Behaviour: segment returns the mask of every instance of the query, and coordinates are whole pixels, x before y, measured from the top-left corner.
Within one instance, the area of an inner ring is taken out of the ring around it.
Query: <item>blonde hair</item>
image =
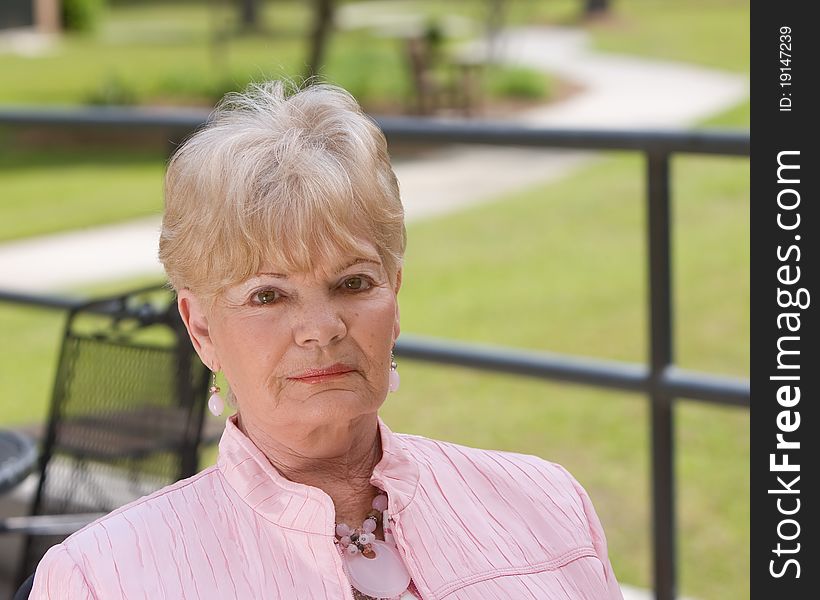
[[[392,282],[402,262],[406,241],[404,214],[396,178],[391,166],[384,135],[348,92],[330,84],[316,84],[289,93],[285,82],[274,81],[252,85],[243,93],[230,93],[218,104],[206,124],[179,148],[168,164],[165,181],[165,207],[158,254],[174,289],[187,288],[203,299],[213,299],[220,291],[257,273],[266,261],[296,272],[307,272],[339,253],[362,254],[364,242],[374,245]]]

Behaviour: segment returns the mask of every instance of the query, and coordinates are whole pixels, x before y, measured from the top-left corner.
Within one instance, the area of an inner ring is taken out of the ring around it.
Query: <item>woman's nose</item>
[[[326,346],[341,339],[346,335],[347,329],[344,321],[338,311],[332,305],[322,304],[317,306],[307,307],[299,313],[294,329],[296,343],[303,346],[308,345]]]

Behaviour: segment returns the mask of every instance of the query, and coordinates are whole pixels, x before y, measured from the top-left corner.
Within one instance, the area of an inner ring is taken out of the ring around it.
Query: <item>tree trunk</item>
[[[487,63],[494,64],[497,62],[499,49],[498,46],[498,38],[505,22],[505,0],[489,0],[486,24],[487,52],[485,58]]]
[[[242,29],[246,31],[253,31],[258,30],[259,26],[260,0],[239,0],[240,16],[240,21]]]
[[[314,0],[314,21],[311,36],[309,57],[304,78],[308,78],[319,74],[323,63],[328,38],[333,24],[334,4],[334,0]]]
[[[584,12],[585,16],[593,16],[603,14],[609,11],[609,0],[585,0],[585,5]]]

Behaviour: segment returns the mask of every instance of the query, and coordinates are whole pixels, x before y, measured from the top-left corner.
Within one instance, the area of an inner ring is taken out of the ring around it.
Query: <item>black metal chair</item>
[[[20,586],[33,571],[45,551],[98,514],[107,512],[198,471],[199,451],[203,438],[204,410],[209,374],[196,355],[178,313],[172,292],[156,287],[88,303],[69,313],[63,338],[47,429],[43,437],[39,465],[39,482],[30,512],[32,519],[5,529],[27,534],[16,583]],[[40,515],[76,515],[76,522],[44,517]]]
[[[23,583],[17,590],[12,599],[13,600],[27,600],[29,597],[33,586],[34,574],[31,574]]]

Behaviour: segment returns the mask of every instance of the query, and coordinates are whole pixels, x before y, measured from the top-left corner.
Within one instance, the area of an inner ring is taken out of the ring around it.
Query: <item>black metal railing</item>
[[[649,320],[649,356],[643,365],[467,344],[403,334],[396,348],[397,355],[412,359],[492,371],[645,393],[650,401],[651,413],[653,537],[653,571],[656,600],[673,600],[677,596],[674,440],[675,402],[682,399],[746,408],[750,406],[749,380],[714,376],[681,370],[674,365],[673,310],[672,304],[670,158],[677,154],[749,156],[750,140],[748,132],[680,131],[649,130],[639,131],[600,131],[527,128],[513,125],[464,122],[446,122],[408,118],[377,119],[390,142],[460,143],[588,150],[622,150],[640,152],[646,157],[647,201],[646,247],[648,260]],[[173,146],[204,122],[208,114],[200,111],[112,109],[54,110],[0,110],[0,126],[70,127],[153,130],[168,132]],[[0,292],[0,299],[57,307],[62,301]]]

